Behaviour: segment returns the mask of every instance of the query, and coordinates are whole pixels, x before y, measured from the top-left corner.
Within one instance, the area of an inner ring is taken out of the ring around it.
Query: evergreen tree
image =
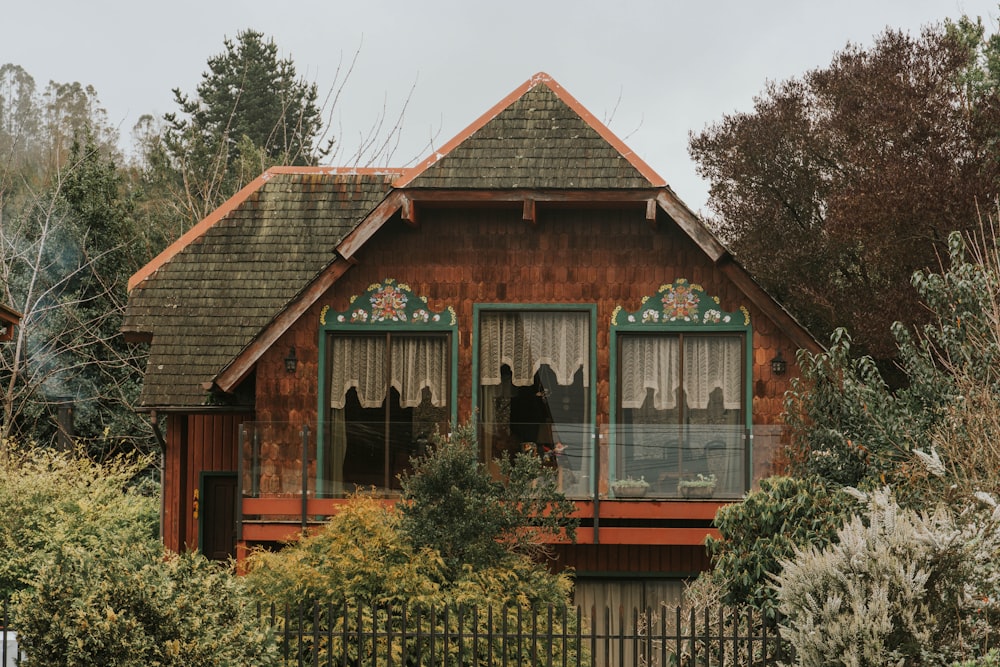
[[[174,95],[180,111],[164,115],[167,123],[161,148],[173,163],[192,223],[204,217],[267,167],[277,164],[304,165],[315,164],[318,154],[315,144],[321,125],[316,86],[297,77],[294,62],[290,58],[280,59],[276,43],[253,29],[238,33],[235,41],[226,38],[224,52],[211,58],[193,98],[175,88]]]

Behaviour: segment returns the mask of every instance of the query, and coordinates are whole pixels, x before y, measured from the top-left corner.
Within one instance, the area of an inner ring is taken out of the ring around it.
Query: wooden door
[[[235,473],[223,472],[204,473],[202,481],[200,539],[201,552],[208,558],[214,560],[226,560],[235,556],[236,538],[237,478]]]

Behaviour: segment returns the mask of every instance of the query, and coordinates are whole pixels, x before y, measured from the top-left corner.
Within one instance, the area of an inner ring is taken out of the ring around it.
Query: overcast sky
[[[317,83],[322,93],[331,89],[338,71],[357,54],[357,62],[333,112],[336,129],[348,153],[384,108],[393,119],[409,99],[392,165],[404,166],[425,155],[429,140],[439,147],[534,73],[545,70],[648,162],[695,211],[704,210],[708,191],[687,154],[688,135],[722,119],[725,114],[748,110],[768,81],[781,81],[825,65],[849,42],[867,46],[888,26],[917,35],[922,27],[964,14],[981,16],[994,33],[999,13],[997,0],[783,0],[658,1],[522,0],[341,1],[181,0],[152,3],[139,0],[12,0],[4,3],[0,62],[22,65],[42,89],[49,80],[94,85],[110,119],[126,139],[139,116],[174,111],[172,88],[193,92],[210,56],[223,52],[223,39],[249,27],[273,37],[284,55],[292,57],[300,74]]]

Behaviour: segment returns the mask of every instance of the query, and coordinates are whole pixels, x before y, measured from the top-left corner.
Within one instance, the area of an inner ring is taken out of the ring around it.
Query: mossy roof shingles
[[[651,182],[591,125],[544,83],[539,83],[528,90],[445,155],[431,165],[407,184],[407,188],[489,189],[508,189],[512,188],[597,189],[650,188]]]
[[[293,298],[333,261],[337,244],[384,198],[395,175],[311,173],[275,173],[266,183],[132,290],[123,329],[153,334],[141,400],[145,407],[202,406],[208,397],[202,385],[211,380],[251,342]]]

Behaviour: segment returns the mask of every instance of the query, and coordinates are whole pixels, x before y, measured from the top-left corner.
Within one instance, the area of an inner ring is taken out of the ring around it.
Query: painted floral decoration
[[[407,295],[400,290],[396,285],[387,284],[371,295],[370,299],[372,307],[372,320],[380,322],[388,320],[393,321],[400,321],[405,319],[405,308],[407,301]]]
[[[689,320],[693,316],[697,316],[699,301],[699,297],[688,284],[675,284],[672,288],[665,291],[662,298],[664,318],[668,320],[674,320],[678,319]]]

